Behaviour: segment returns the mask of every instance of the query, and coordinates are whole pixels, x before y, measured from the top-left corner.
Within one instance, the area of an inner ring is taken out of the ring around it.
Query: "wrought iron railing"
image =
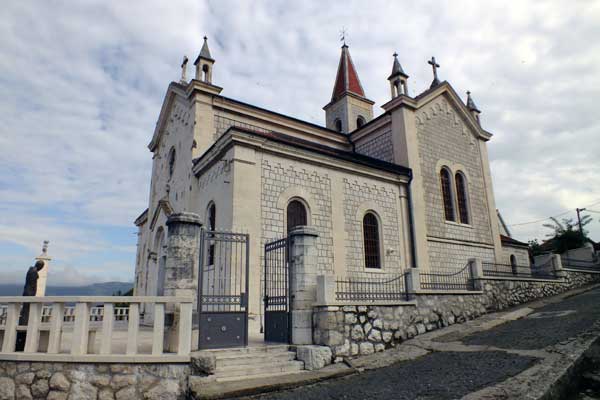
[[[525,278],[548,279],[557,279],[558,276],[551,263],[547,265],[535,266],[521,266],[517,265],[488,262],[483,262],[482,264],[484,276],[493,277],[518,277]]]
[[[446,271],[444,272],[440,271],[422,272],[420,274],[420,285],[422,290],[464,290],[471,291],[475,290],[475,282],[473,278],[470,263],[467,263],[462,269]]]
[[[367,302],[386,301],[405,301],[409,299],[406,290],[405,277],[405,273],[400,273],[373,277],[345,277],[336,279],[336,300],[341,301],[363,301]]]
[[[577,259],[573,258],[566,256],[568,257],[561,257],[562,265],[565,268],[585,270],[596,271],[600,272],[600,260],[588,259],[587,260],[583,259]]]

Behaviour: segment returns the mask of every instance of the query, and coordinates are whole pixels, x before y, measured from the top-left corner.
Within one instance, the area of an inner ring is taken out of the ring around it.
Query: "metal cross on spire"
[[[346,44],[345,40],[347,32],[345,28],[346,27],[342,27],[342,30],[340,32],[340,41],[342,41],[344,46],[346,46]]]
[[[432,56],[431,60],[428,61],[428,65],[429,64],[432,66],[434,78],[430,87],[433,87],[439,84],[440,83],[438,77],[437,72],[437,68],[440,68],[440,66],[436,61],[435,57]]]

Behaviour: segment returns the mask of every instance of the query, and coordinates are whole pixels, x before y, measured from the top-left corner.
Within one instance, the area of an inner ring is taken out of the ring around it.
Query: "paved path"
[[[282,392],[263,395],[257,398],[273,400],[300,399],[314,400],[363,399],[376,400],[381,399],[434,400],[456,399],[471,394],[468,398],[479,398],[474,392],[506,380],[526,370],[531,371],[542,368],[542,360],[550,360],[557,355],[555,349],[547,352],[541,349],[547,346],[561,347],[566,339],[591,329],[596,321],[600,319],[600,287],[551,304],[534,309],[525,308],[504,314],[491,314],[466,324],[428,333],[407,342],[402,347],[421,351],[422,356],[410,361],[395,363],[381,368],[368,370],[360,374]],[[361,366],[368,368],[393,363],[384,357],[394,357],[393,351],[373,355],[356,361]],[[503,323],[503,318],[516,320]],[[396,361],[402,359],[397,351]],[[523,319],[515,319],[525,315]]]

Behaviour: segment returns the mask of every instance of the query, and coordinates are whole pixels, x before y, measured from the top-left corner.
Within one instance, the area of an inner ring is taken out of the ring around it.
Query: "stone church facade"
[[[199,215],[204,229],[247,233],[249,237],[250,292],[248,297],[250,314],[259,315],[262,305],[261,284],[264,243],[285,236],[296,225],[309,225],[318,233],[316,244],[318,273],[325,275],[364,277],[400,274],[409,268],[449,271],[464,267],[470,258],[499,263],[509,263],[508,257],[517,252],[525,263],[522,242],[502,240],[497,216],[486,144],[493,136],[480,125],[479,112],[470,96],[465,103],[448,82],[440,82],[436,76],[430,88],[415,97],[408,96],[407,77],[395,55],[389,80],[391,99],[381,106],[385,112],[373,119],[373,102],[367,98],[347,46],[343,45],[331,99],[325,107],[325,126],[320,126],[222,96],[222,89],[212,81],[215,64],[206,40],[195,62],[195,78],[186,80],[187,58],[182,66],[182,79],[169,85],[149,148],[153,158],[148,208],[136,220],[138,235],[135,286],[135,295],[156,295],[177,294],[167,270],[168,217],[174,213],[191,212]],[[194,293],[199,268],[196,264],[187,290]]]

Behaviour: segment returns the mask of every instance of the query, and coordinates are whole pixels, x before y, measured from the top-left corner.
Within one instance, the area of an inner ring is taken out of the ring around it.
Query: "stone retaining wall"
[[[75,363],[17,362],[0,361],[0,400],[26,400],[30,399],[59,400],[172,400],[183,399],[187,390],[189,368],[188,364],[87,364]]]
[[[415,305],[392,305],[324,306],[315,307],[313,315],[313,338],[315,344],[329,346],[332,350],[334,358],[369,354],[387,349],[419,334],[476,318],[486,313],[497,311],[544,297],[555,295],[571,289],[600,281],[600,274],[593,274],[565,271],[565,279],[561,282],[547,282],[504,280],[482,280],[483,293],[471,294],[439,294],[415,295]]]

